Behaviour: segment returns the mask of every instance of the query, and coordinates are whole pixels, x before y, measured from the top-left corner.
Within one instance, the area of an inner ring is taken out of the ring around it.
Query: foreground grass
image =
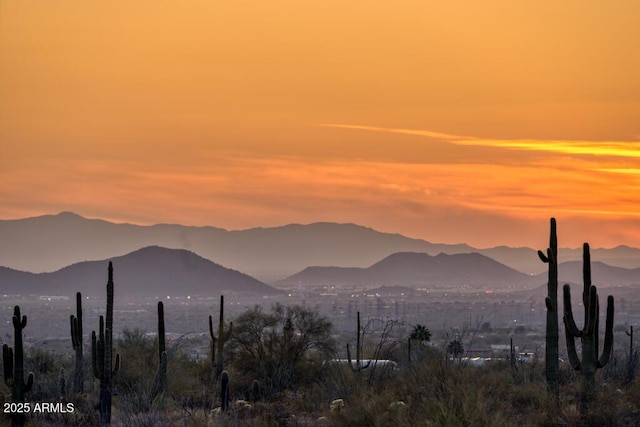
[[[357,375],[346,369],[323,371],[311,382],[294,390],[287,390],[266,396],[257,401],[250,401],[247,380],[230,368],[231,381],[236,380],[232,388],[232,403],[226,414],[217,410],[219,395],[210,377],[207,362],[180,360],[180,355],[175,356],[168,394],[160,399],[142,395],[152,379],[147,372],[123,372],[136,387],[129,391],[123,385],[113,401],[113,426],[348,426],[559,426],[627,426],[640,425],[640,384],[636,380],[623,389],[614,375],[599,374],[599,391],[587,414],[581,416],[577,409],[579,386],[574,373],[563,368],[560,400],[556,401],[546,390],[541,366],[521,365],[514,372],[507,362],[496,362],[479,368],[447,360],[440,351],[429,349],[421,359],[392,373],[363,370]],[[92,426],[98,424],[95,385],[88,382],[88,393],[66,397],[77,408],[73,414],[51,414],[29,418],[28,426]],[[47,395],[53,391],[40,388],[33,399],[51,400]],[[41,382],[55,388],[55,380]],[[9,419],[4,417],[1,424],[9,426]],[[48,374],[40,374],[40,380],[48,379]],[[5,396],[8,391],[5,387],[2,391]]]

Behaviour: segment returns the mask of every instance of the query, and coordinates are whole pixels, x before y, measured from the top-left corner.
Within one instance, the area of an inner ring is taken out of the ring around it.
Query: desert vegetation
[[[88,344],[83,339],[83,315],[81,294],[76,295],[75,313],[60,325],[70,325],[68,358],[34,347],[24,349],[23,339],[28,333],[28,318],[39,313],[26,313],[15,305],[13,313],[13,345],[3,344],[2,425],[55,426],[92,426],[96,425],[143,426],[375,426],[632,425],[640,423],[640,383],[636,377],[638,354],[633,341],[633,326],[615,325],[613,296],[608,297],[603,349],[599,348],[599,300],[596,288],[591,284],[589,246],[584,244],[584,280],[582,298],[584,322],[581,328],[575,323],[569,286],[563,287],[562,313],[557,310],[557,248],[556,225],[552,218],[549,249],[539,257],[549,265],[545,350],[538,348],[524,359],[515,349],[514,342],[525,329],[520,325],[507,332],[511,343],[505,355],[478,363],[468,353],[480,335],[491,333],[491,324],[480,321],[441,331],[421,323],[412,325],[388,316],[363,318],[358,310],[348,336],[336,332],[330,319],[318,310],[301,305],[254,305],[232,319],[225,318],[224,297],[220,296],[218,323],[208,316],[208,355],[192,355],[181,338],[169,340],[165,332],[165,305],[157,302],[157,332],[125,328],[116,337],[113,316],[113,265],[108,266],[106,319],[101,316]],[[617,352],[613,344],[615,333],[628,339]],[[562,358],[558,343],[560,336],[564,334],[568,358]],[[560,335],[559,318],[565,325]],[[206,332],[207,317],[201,320]]]

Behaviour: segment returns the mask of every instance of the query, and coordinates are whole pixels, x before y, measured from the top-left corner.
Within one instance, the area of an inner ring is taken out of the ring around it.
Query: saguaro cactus
[[[556,222],[555,218],[550,218],[550,239],[546,254],[538,250],[538,255],[541,260],[549,265],[548,271],[547,295],[545,302],[547,310],[546,321],[545,367],[545,373],[547,384],[549,389],[555,396],[559,396],[559,336],[558,313],[558,260],[557,243]]]
[[[227,410],[229,403],[229,375],[227,371],[223,371],[221,374],[221,407],[223,411]]]
[[[158,347],[159,365],[154,386],[154,390],[153,394],[154,396],[165,392],[167,387],[167,361],[166,342],[164,318],[164,310],[162,301],[158,301]]]
[[[70,328],[73,348],[75,352],[75,360],[74,379],[73,381],[75,393],[83,393],[84,377],[83,352],[83,334],[82,311],[82,301],[81,292],[76,292],[76,316],[70,314]]]
[[[33,385],[34,375],[30,372],[27,376],[26,383],[24,379],[24,360],[23,337],[23,330],[27,324],[27,319],[26,315],[21,315],[19,306],[15,306],[12,320],[14,328],[14,350],[6,344],[3,345],[3,366],[5,383],[12,389],[12,402],[22,402],[24,399],[24,394],[30,391]],[[19,426],[24,425],[25,419],[24,414],[16,414],[12,415],[12,426]]]
[[[633,326],[631,325],[629,331],[625,331],[625,332],[630,339],[629,346],[629,359],[630,361],[633,357]]]
[[[23,337],[23,329],[26,327],[27,319],[26,315],[21,315],[19,306],[15,306],[12,320],[14,328],[14,350],[6,344],[3,345],[3,362],[5,383],[12,389],[12,398],[14,402],[19,402],[24,400],[24,393],[29,392],[33,384],[34,375],[30,372],[27,376],[26,383],[24,379],[24,360]]]
[[[350,368],[353,372],[358,373],[364,369],[368,368],[371,363],[371,359],[365,364],[363,363],[361,358],[362,348],[361,337],[362,335],[360,319],[360,313],[358,310],[357,315],[357,332],[356,355],[356,362],[355,364],[352,362],[350,348],[347,342],[347,353],[348,363]]]
[[[105,329],[104,319],[101,315],[99,319],[99,333],[97,339],[95,331],[92,331],[92,361],[94,376],[100,380],[100,409],[101,423],[106,424],[110,423],[111,415],[112,378],[119,370],[120,358],[117,354],[115,358],[115,367],[113,367],[112,326],[113,328],[113,297],[114,293],[113,272],[113,267],[110,261],[108,271],[107,296],[107,326]]]
[[[606,365],[612,352],[613,342],[614,297],[608,295],[604,345],[602,353],[598,358],[599,301],[596,287],[591,285],[591,275],[589,246],[586,242],[583,246],[583,289],[584,325],[583,329],[578,329],[572,312],[570,286],[564,284],[563,291],[565,332],[568,357],[573,368],[580,373],[582,378],[581,397],[581,410],[585,411],[595,389],[595,372]],[[581,358],[579,358],[576,349],[575,338],[580,338],[582,346]]]
[[[626,370],[626,374],[623,383],[624,386],[628,385],[632,382],[635,377],[639,359],[638,352],[634,351],[633,338],[633,327],[631,324],[630,330],[625,332],[629,338],[629,351],[627,359]]]
[[[224,368],[223,356],[224,344],[231,337],[233,324],[234,323],[230,322],[228,331],[224,333],[224,296],[221,294],[220,301],[220,308],[218,332],[218,336],[216,337],[213,332],[212,316],[209,316],[209,327],[211,339],[211,360],[212,366],[215,370],[215,380],[217,381],[220,377]]]

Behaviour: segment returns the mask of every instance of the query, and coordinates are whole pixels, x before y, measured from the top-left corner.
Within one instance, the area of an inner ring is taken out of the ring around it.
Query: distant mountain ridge
[[[512,288],[538,284],[536,278],[526,275],[483,255],[476,253],[454,254],[450,255],[442,253],[434,256],[425,253],[404,252],[393,254],[366,268],[318,267],[310,267],[277,283],[283,286],[317,286],[330,285],[344,287],[374,288],[384,286],[431,287],[435,288],[444,286],[471,287],[485,286],[489,288]]]
[[[201,257],[190,251],[153,246],[143,248],[123,256],[97,261],[86,261],[73,264],[53,272],[36,274],[0,267],[0,287],[5,294],[73,296],[78,290],[89,296],[103,296],[107,279],[107,271],[108,261],[112,261],[114,266],[114,280],[117,285],[117,295],[130,297],[151,296],[217,296],[237,292],[250,293],[256,295],[273,295],[279,291],[243,273],[227,268]]]
[[[498,290],[523,290],[538,287],[548,281],[546,272],[535,275],[526,275],[479,253],[455,254],[450,255],[441,253],[433,257],[425,253],[414,253],[404,252],[393,254],[367,268],[347,267],[330,267],[312,266],[276,283],[276,286],[289,287],[311,287],[330,286],[371,290],[377,287],[406,287],[410,288],[423,287],[434,289],[441,288],[480,288]],[[591,262],[592,284],[603,287],[622,286],[640,286],[640,268],[630,269],[610,266],[601,262]],[[559,283],[582,284],[582,261],[572,261],[559,264]]]
[[[535,249],[499,247],[484,249],[476,249],[465,244],[452,245],[431,243],[424,240],[408,238],[399,234],[382,233],[369,228],[353,224],[315,223],[306,225],[294,224],[277,227],[230,231],[214,227],[198,227],[164,224],[146,226],[113,223],[98,219],[88,219],[73,213],[64,213],[14,220],[0,220],[0,265],[18,270],[35,272],[54,271],[79,261],[100,260],[129,253],[141,248],[154,245],[169,248],[190,250],[203,257],[273,284],[311,265],[365,268],[396,252],[423,252],[434,256],[440,253],[453,254],[478,252],[523,273],[539,273],[546,270],[546,265],[539,261]],[[640,268],[640,249],[621,246],[613,249],[592,249],[592,259],[614,266]],[[561,262],[581,259],[581,248],[559,250],[559,258]]]

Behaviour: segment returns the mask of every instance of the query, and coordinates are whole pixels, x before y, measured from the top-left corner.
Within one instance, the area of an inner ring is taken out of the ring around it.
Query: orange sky
[[[256,1],[153,0],[69,1],[25,0],[0,3],[0,218],[15,218],[69,210],[86,216],[146,224],[164,222],[217,226],[231,229],[322,221],[354,222],[381,230],[442,242],[465,242],[481,247],[501,244],[539,247],[545,245],[549,216],[558,217],[561,246],[576,246],[587,240],[595,247],[622,244],[640,246],[640,26],[640,1],[620,0],[613,3],[580,0],[520,2],[510,0],[388,1]]]

